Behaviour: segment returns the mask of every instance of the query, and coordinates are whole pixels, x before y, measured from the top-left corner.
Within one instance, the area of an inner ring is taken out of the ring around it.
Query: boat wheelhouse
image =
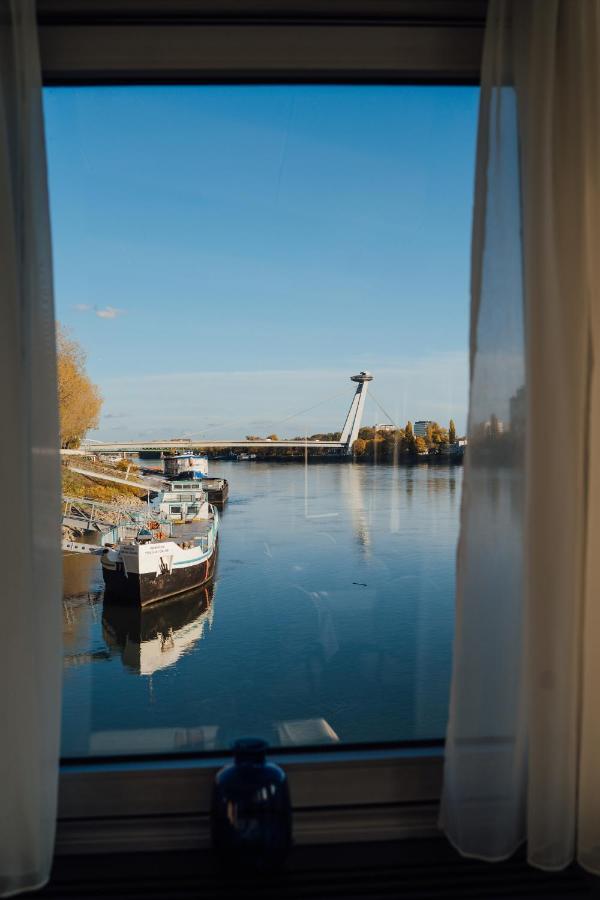
[[[171,482],[166,490],[161,491],[151,503],[151,509],[157,519],[174,523],[181,524],[206,519],[211,515],[207,494],[202,485],[195,481],[183,481],[179,482]]]
[[[208,458],[192,451],[184,451],[183,453],[175,454],[169,454],[164,456],[164,471],[167,478],[171,480],[175,480],[180,479],[189,480],[193,479],[200,480],[208,475]]]

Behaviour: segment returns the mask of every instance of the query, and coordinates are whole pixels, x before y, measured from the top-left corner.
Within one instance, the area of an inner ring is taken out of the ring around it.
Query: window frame
[[[45,85],[155,83],[395,83],[478,84],[487,0],[220,0],[86,0],[84,7],[79,0],[37,0],[42,75]]]
[[[296,844],[335,843],[429,837],[436,835],[443,766],[443,741],[433,741],[423,744],[359,747],[294,749],[288,753],[277,748],[268,757],[284,767],[289,780],[293,811],[294,840]],[[61,764],[56,850],[58,854],[172,850],[210,845],[210,799],[215,773],[232,758],[230,752],[179,759],[174,755],[159,761],[142,759],[66,760]]]
[[[79,0],[37,0],[43,85],[311,83],[478,84],[487,0],[261,0],[87,0],[84,10]],[[60,854],[181,849],[208,845],[210,793],[215,772],[232,757],[229,753],[68,759],[61,761],[56,851]],[[443,740],[419,742],[277,749],[269,755],[288,772],[294,813],[294,837],[298,844],[428,837],[436,832],[443,767]]]

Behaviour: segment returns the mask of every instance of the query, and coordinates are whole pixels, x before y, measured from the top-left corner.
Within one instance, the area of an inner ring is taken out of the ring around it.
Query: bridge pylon
[[[343,445],[342,452],[345,455],[351,455],[354,442],[358,436],[361,425],[368,385],[373,379],[373,375],[365,370],[356,375],[352,375],[350,380],[357,383],[357,387],[347,416],[341,434],[340,441]]]

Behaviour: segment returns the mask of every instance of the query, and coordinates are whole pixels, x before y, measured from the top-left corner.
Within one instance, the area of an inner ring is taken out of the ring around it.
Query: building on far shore
[[[428,427],[434,425],[433,421],[429,420],[419,420],[414,423],[414,429],[413,429],[415,437],[426,437]]]
[[[374,427],[376,432],[394,432],[397,428],[393,425],[389,424],[376,424]]]

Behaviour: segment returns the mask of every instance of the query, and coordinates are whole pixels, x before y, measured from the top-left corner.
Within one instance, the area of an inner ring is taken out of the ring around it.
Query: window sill
[[[110,853],[140,851],[181,850],[209,845],[209,812],[213,776],[228,758],[156,762],[63,765],[60,776],[57,854]],[[286,767],[294,810],[294,839],[296,844],[344,843],[430,837],[437,834],[437,818],[442,776],[443,754],[440,747],[421,750],[368,750],[282,755],[272,754],[270,758]]]

